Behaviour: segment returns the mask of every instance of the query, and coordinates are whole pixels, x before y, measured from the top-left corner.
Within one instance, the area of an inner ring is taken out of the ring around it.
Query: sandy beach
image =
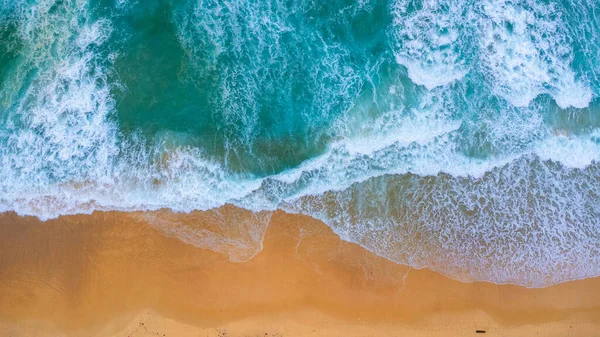
[[[96,212],[91,215],[67,216],[45,222],[9,213],[0,215],[0,336],[341,336],[464,336],[482,334],[489,336],[595,336],[600,328],[600,278],[575,281],[540,289],[485,283],[462,283],[426,269],[418,270],[399,265],[377,256],[354,244],[342,241],[324,224],[309,217],[277,211],[271,218],[264,238],[262,251],[246,262],[231,262],[228,255],[199,248],[163,234],[140,219],[139,213]],[[223,207],[222,212],[238,212],[232,207]]]
[[[0,337],[372,337],[389,336],[600,337],[600,0],[565,1],[459,0],[0,0]]]

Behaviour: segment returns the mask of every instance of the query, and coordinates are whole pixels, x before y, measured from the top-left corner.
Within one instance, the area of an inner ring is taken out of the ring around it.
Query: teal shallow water
[[[229,203],[257,212],[257,230],[248,234],[259,243],[267,213],[276,209],[304,213],[323,220],[341,236],[394,261],[415,267],[434,266],[445,274],[466,281],[481,280],[538,287],[574,279],[600,275],[600,62],[600,7],[595,1],[546,1],[426,0],[298,1],[123,0],[0,0],[0,210],[47,218],[96,210],[153,210],[166,207],[176,211],[207,210]],[[208,242],[194,242],[183,229],[181,238],[207,249]],[[451,264],[435,260],[440,256],[451,257]],[[170,233],[178,233],[177,224],[170,224]]]

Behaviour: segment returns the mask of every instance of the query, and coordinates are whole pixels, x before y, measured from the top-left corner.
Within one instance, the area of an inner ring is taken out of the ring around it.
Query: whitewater
[[[229,255],[233,262],[247,260],[258,252],[272,212],[276,210],[305,214],[323,221],[341,237],[395,262],[417,268],[427,267],[464,282],[483,281],[538,287],[600,275],[600,6],[596,1],[389,0],[333,1],[91,0],[1,0],[0,5],[0,212],[15,212],[45,220],[71,214],[88,214],[94,211],[148,211],[146,221],[169,234],[201,248],[214,249],[212,240],[150,212],[166,208],[175,212],[214,211],[226,203],[255,212],[254,222],[242,224],[254,241],[253,254]],[[221,217],[227,226],[241,226],[232,219]]]

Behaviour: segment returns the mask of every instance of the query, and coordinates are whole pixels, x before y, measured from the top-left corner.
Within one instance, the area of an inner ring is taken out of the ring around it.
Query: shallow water
[[[358,1],[63,0],[10,1],[0,1],[0,210],[47,219],[66,214],[89,213],[95,210],[147,211],[167,208],[180,212],[214,209],[228,203],[256,212],[254,222],[243,222],[249,239],[259,242],[269,221],[269,212],[278,209],[310,215],[327,223],[337,234],[395,262],[419,268],[426,266],[460,280],[518,284],[533,287],[600,275],[600,98],[600,6],[594,1]],[[211,249],[211,242],[167,219],[152,219],[188,243]],[[235,219],[214,218],[227,226],[237,226]]]

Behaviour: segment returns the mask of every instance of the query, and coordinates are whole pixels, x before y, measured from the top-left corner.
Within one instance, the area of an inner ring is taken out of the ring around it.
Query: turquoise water
[[[278,209],[310,215],[324,221],[343,239],[354,242],[388,259],[418,268],[428,267],[460,280],[521,284],[532,288],[600,274],[600,5],[594,1],[389,0],[333,1],[288,0],[230,1],[192,0],[42,0],[0,1],[0,210],[47,218],[99,210],[209,210],[228,203],[257,212],[256,224],[249,232],[258,252],[270,212]],[[206,249],[211,245],[171,222],[169,233]]]

